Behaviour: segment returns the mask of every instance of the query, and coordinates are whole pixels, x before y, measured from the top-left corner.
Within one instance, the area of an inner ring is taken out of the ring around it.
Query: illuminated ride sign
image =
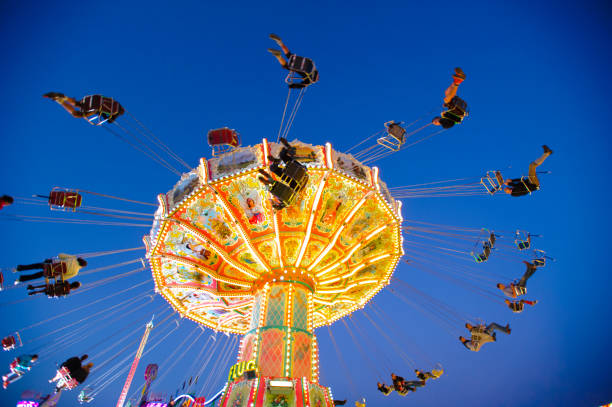
[[[232,366],[229,371],[228,380],[230,382],[242,376],[245,372],[252,371],[256,372],[257,368],[255,359],[252,360],[240,362]]]

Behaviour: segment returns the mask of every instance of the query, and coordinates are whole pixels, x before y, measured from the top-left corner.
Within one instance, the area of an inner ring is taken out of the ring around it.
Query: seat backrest
[[[314,63],[311,59],[304,57],[298,56],[294,54],[289,59],[287,67],[290,71],[292,71],[309,75],[315,73],[315,67]],[[317,79],[311,78],[313,82]],[[318,71],[317,73],[317,78],[318,80]]]
[[[406,131],[403,127],[398,124],[394,123],[393,123],[389,125],[388,130],[389,134],[396,138],[397,139],[401,142],[403,141]]]
[[[294,180],[299,184],[303,184],[304,179],[308,177],[306,167],[298,162],[292,159],[285,167],[283,174],[290,178]]]
[[[207,135],[209,145],[213,146],[223,144],[232,144],[235,137],[235,131],[231,129],[227,128],[218,129],[210,130]]]

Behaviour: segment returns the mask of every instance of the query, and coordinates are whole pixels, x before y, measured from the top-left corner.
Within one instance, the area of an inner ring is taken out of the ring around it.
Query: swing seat
[[[532,192],[538,191],[540,189],[539,185],[536,186],[530,181],[529,176],[521,176],[520,181],[531,196]],[[536,188],[532,189],[527,185],[528,181],[530,185],[534,185],[535,187]]]
[[[52,210],[69,210],[76,211],[77,208],[81,206],[82,202],[82,196],[77,191],[69,190],[64,190],[56,187],[50,192],[48,200],[49,205]]]
[[[270,193],[276,197],[283,205],[287,206],[292,205],[295,201],[297,194],[296,190],[285,184],[281,182],[275,181],[270,190]]]
[[[291,55],[288,61],[287,68],[290,71],[285,80],[288,85],[302,85],[305,87],[317,82],[319,78],[319,74],[312,59],[295,55]],[[301,83],[305,80],[306,83]]]
[[[19,332],[15,332],[15,333],[6,337],[2,339],[1,343],[2,343],[3,350],[8,351],[22,346],[22,341]]]
[[[485,188],[487,192],[491,195],[495,194],[498,191],[502,189],[504,184],[503,179],[499,171],[487,171],[484,177],[482,177],[480,182]]]
[[[472,256],[477,263],[482,263],[487,261],[488,259],[488,257],[483,253],[484,254],[475,255],[472,251]]]
[[[406,129],[401,126],[401,122],[390,121],[384,124],[387,130],[387,135],[395,139],[402,145],[405,141]]]
[[[13,336],[10,336],[3,338],[1,342],[4,351],[9,351],[15,348],[16,346],[16,342],[14,337]]]
[[[78,386],[79,383],[73,378],[71,376],[67,368],[66,367],[62,367],[57,371],[60,375],[60,379],[58,381],[58,387],[66,386],[64,387],[69,390],[73,389]]]
[[[54,259],[54,261],[50,263],[44,263],[43,271],[45,278],[53,278],[61,276],[67,272],[67,266],[65,262],[59,261]]]
[[[468,114],[467,103],[458,97],[456,95],[450,102],[444,105],[448,109],[440,114],[441,116],[452,121],[456,124],[460,124],[463,120]]]
[[[315,64],[312,59],[305,57],[298,56],[294,54],[289,57],[287,68],[291,71],[299,74],[308,75],[312,75],[316,70]]]
[[[282,174],[281,180],[286,184],[296,191],[296,193],[301,191],[305,186],[309,178],[306,167],[297,161],[292,159],[285,167]]]
[[[401,122],[390,121],[384,124],[386,128],[386,133],[384,136],[377,139],[378,144],[393,151],[398,151],[405,142],[405,138],[406,130],[401,126]]]
[[[519,250],[525,250],[530,248],[530,244],[529,241],[517,241],[515,242]]]
[[[90,95],[84,97],[80,102],[81,111],[82,111],[85,118],[91,125],[101,125],[106,122],[111,123],[125,112],[124,108],[116,101],[112,98],[99,95]]]
[[[239,134],[236,130],[225,127],[217,129],[210,130],[207,134],[207,138],[209,146],[211,146],[213,150],[213,156],[225,153],[231,151],[236,148],[240,146],[240,141]]]
[[[432,369],[431,373],[434,377],[434,379],[437,379],[443,375],[444,371],[441,367],[440,369]]]

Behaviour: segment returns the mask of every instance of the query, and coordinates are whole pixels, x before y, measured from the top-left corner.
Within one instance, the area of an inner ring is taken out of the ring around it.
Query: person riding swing
[[[279,138],[284,147],[281,150],[278,158],[271,156],[268,157],[271,162],[269,168],[271,172],[281,179],[276,181],[269,173],[262,169],[258,170],[261,175],[257,178],[264,184],[267,185],[272,196],[272,205],[275,210],[279,210],[294,203],[298,195],[305,186],[308,180],[308,175],[306,167],[295,159],[296,149],[289,144],[285,138]],[[284,163],[284,167],[281,167],[281,163]]]
[[[125,111],[121,104],[112,98],[101,95],[90,95],[83,97],[79,102],[74,98],[65,96],[64,94],[56,92],[48,92],[42,96],[52,100],[59,104],[75,118],[83,118],[93,125],[100,125],[104,123],[113,123],[119,116],[123,115]]]
[[[467,78],[461,68],[457,67],[453,76],[453,83],[446,89],[445,94],[444,102],[443,106],[447,109],[439,116],[432,118],[432,124],[448,129],[463,121],[464,117],[468,115],[468,110],[467,103],[456,95],[459,85]]]
[[[304,88],[318,81],[319,77],[319,73],[315,66],[314,62],[309,58],[298,56],[290,52],[279,36],[275,34],[270,34],[269,37],[277,43],[282,50],[282,52],[271,48],[267,50],[275,56],[282,67],[290,71],[289,75],[287,76],[286,81],[291,89],[298,88],[296,89]],[[282,55],[283,53],[287,59],[286,61]]]

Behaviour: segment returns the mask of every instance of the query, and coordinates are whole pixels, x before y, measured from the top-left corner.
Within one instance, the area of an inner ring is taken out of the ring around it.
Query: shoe
[[[533,303],[534,307],[538,302],[538,300],[534,300]]]
[[[35,288],[31,285],[28,285],[27,288],[28,290],[32,290]]]
[[[14,281],[14,285],[17,285],[21,283],[21,282],[19,279]]]
[[[65,95],[61,93],[53,92],[48,92],[43,95],[43,97],[48,98],[54,100],[65,97]]]
[[[22,271],[24,269],[22,265],[16,265],[18,266],[14,269],[17,271]]]
[[[270,35],[269,33],[269,38],[275,41],[281,41],[281,38],[277,35],[273,33],[271,33]]]
[[[550,149],[547,145],[543,145],[542,147],[545,153],[547,153],[552,154],[553,152],[554,151]]]
[[[17,268],[11,268],[11,272],[14,273],[16,273],[18,271]]]
[[[278,57],[282,56],[282,52],[281,51],[270,48],[268,48],[268,52],[269,52]]]
[[[512,333],[511,332],[511,330],[509,324],[509,323],[508,323],[505,328],[506,328],[508,334]]]
[[[456,78],[464,80],[466,79],[466,75],[465,74],[460,67],[456,67],[455,70],[455,75],[454,73],[453,77]]]

